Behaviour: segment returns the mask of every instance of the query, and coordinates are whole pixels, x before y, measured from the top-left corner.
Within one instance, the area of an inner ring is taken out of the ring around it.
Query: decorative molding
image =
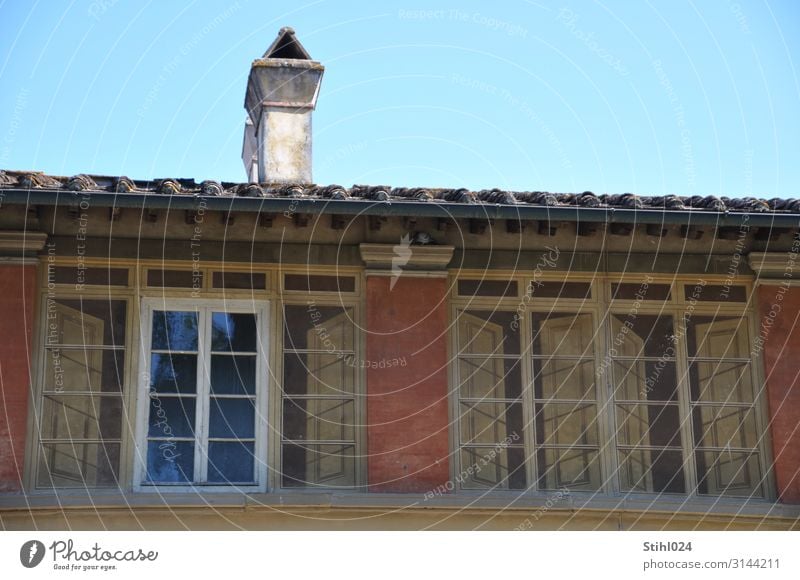
[[[359,245],[361,257],[367,267],[366,275],[402,275],[425,277],[444,275],[454,253],[454,247],[447,245],[413,245],[402,241],[398,244],[381,244],[363,243]]]
[[[39,266],[40,260],[35,257],[16,257],[0,256],[0,266],[4,265],[25,266]]]
[[[748,257],[748,262],[750,267],[760,279],[767,279],[796,280],[800,275],[800,254],[791,252],[751,252]],[[795,275],[795,270],[799,271]]]
[[[365,269],[365,276],[385,277],[389,277],[393,278],[402,276],[404,277],[427,278],[446,278],[449,273],[445,270],[407,270],[402,268],[397,272],[393,272],[390,270],[383,270]]]
[[[21,258],[33,256],[43,248],[47,240],[47,234],[43,232],[17,231],[0,231],[0,256],[15,258]]]

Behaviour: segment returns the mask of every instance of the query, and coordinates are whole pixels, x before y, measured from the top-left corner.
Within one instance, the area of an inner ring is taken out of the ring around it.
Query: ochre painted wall
[[[0,509],[0,528],[7,530],[277,530],[478,530],[486,531],[495,530],[675,530],[691,531],[706,530],[800,530],[800,519],[759,515],[692,513],[667,513],[654,510],[634,511],[551,509],[479,509],[462,507],[457,509],[405,508],[347,508],[274,506],[232,507],[216,505],[210,506],[149,508],[130,506],[111,508],[100,506],[64,509]]]
[[[31,360],[31,343],[33,324],[36,272],[36,265],[0,265],[0,355],[0,492],[13,492],[21,490],[25,447]]]
[[[446,483],[449,478],[447,340],[447,281],[443,278],[421,278],[402,275],[391,285],[391,277],[369,275],[366,286],[366,306],[367,402],[368,482],[370,491],[393,492],[424,492]]]
[[[762,285],[758,290],[760,321],[760,337],[763,341],[766,387],[769,405],[770,429],[772,439],[774,467],[779,501],[786,503],[800,504],[800,288]]]

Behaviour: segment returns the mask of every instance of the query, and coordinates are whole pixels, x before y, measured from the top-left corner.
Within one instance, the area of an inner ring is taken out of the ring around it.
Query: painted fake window
[[[637,292],[623,297],[612,288],[612,297],[630,300],[624,312],[616,307],[610,316],[612,373],[617,467],[620,489],[625,492],[670,493],[757,498],[765,497],[765,477],[762,430],[754,383],[748,316],[745,307],[747,292],[744,286],[714,286],[701,281],[696,285],[684,284],[680,293],[661,291],[661,285],[642,284]]]
[[[354,312],[352,307],[330,304],[320,304],[310,301],[304,304],[286,304],[284,308],[282,393],[281,399],[281,486],[287,488],[310,487],[350,488],[357,485],[357,439],[359,404],[356,385],[356,354]]]
[[[655,281],[648,275],[645,280],[611,281],[603,293],[589,291],[589,284],[551,282],[529,285],[531,291],[524,297],[497,291],[472,292],[472,286],[458,285],[454,326],[456,331],[454,375],[457,388],[453,403],[458,462],[456,479],[461,489],[558,490],[615,493],[673,494],[763,498],[768,496],[763,420],[755,379],[746,286]]]
[[[564,312],[549,308],[525,313],[497,308],[467,308],[457,310],[458,443],[460,467],[459,482],[463,489],[555,490],[566,489],[593,491],[602,487],[598,409],[599,392],[595,384],[596,331],[592,313],[583,309],[579,302],[590,297],[590,284],[576,282],[579,292],[572,292],[571,285],[566,293],[573,306]],[[551,287],[530,285],[531,293],[552,300]]]
[[[250,302],[208,301],[199,306],[196,301],[146,299],[144,303],[143,336],[145,345],[143,383],[140,387],[139,408],[142,419],[139,429],[139,466],[138,483],[142,486],[265,486],[266,366],[266,311]]]
[[[525,411],[522,394],[521,333],[514,321],[514,313],[509,311],[469,309],[459,311],[457,324],[458,340],[458,434],[462,487],[466,489],[496,488],[501,489],[525,489],[528,485],[524,444]]]
[[[737,316],[697,316],[691,320],[687,339],[691,418],[699,494],[761,497],[763,493],[763,469],[758,451],[759,433],[758,428],[756,399],[753,387],[747,319]]]
[[[86,488],[118,486],[123,420],[123,406],[127,304],[125,300],[76,298],[58,298],[47,296],[45,300],[43,382],[35,423],[38,437],[35,484],[38,488]]]
[[[551,312],[533,313],[531,317],[531,354],[533,370],[534,438],[539,489],[564,489],[594,491],[601,488],[600,439],[598,433],[598,391],[595,381],[595,351],[596,335],[591,313]]]

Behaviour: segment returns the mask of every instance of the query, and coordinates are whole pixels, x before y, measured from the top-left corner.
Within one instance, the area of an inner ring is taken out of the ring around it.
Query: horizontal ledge
[[[15,258],[29,257],[38,252],[43,248],[47,240],[47,234],[39,231],[0,231],[0,256]]]
[[[10,189],[4,189],[4,203],[29,206],[42,205],[73,207],[83,202],[89,206],[147,209],[176,209],[273,213],[288,212],[292,213],[394,216],[411,216],[445,218],[498,219],[609,223],[711,225],[718,227],[757,227],[800,228],[800,215],[769,212],[759,213],[694,210],[629,209],[564,206],[546,206],[527,204],[511,204],[398,201],[373,201],[353,198],[344,200],[299,198],[208,196],[184,194],[167,195],[152,193],[75,192],[52,189]]]
[[[412,270],[401,269],[401,272],[397,273],[393,273],[392,271],[383,269],[366,269],[364,273],[368,277],[384,277],[407,278],[448,278],[448,270]]]
[[[49,495],[0,495],[0,514],[11,510],[136,509],[187,509],[208,508],[257,509],[262,508],[289,510],[340,509],[377,510],[381,509],[402,510],[445,510],[472,511],[501,510],[511,512],[524,512],[545,507],[550,511],[634,512],[639,513],[743,517],[778,519],[800,519],[800,505],[786,505],[765,500],[743,501],[727,498],[691,498],[600,497],[576,492],[561,496],[556,492],[529,495],[504,492],[493,495],[464,493],[439,495],[426,499],[425,493],[411,494],[347,492],[331,493],[308,491],[301,491],[294,493],[255,493],[251,494],[219,493],[190,494],[186,493],[157,493]]]

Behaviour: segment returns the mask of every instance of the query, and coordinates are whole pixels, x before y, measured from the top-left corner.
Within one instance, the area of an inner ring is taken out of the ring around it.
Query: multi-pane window
[[[124,300],[65,298],[49,298],[45,300],[46,312],[43,357],[43,386],[36,424],[38,438],[36,486],[51,488],[114,487],[118,486],[123,419],[123,403],[127,304]]]
[[[284,305],[283,354],[283,373],[281,399],[281,486],[286,487],[352,487],[357,485],[357,411],[355,326],[352,307],[318,304],[311,302],[300,305]]]
[[[522,395],[520,332],[512,311],[476,310],[460,310],[458,317],[458,372],[460,379],[458,393],[458,428],[463,481],[463,487],[473,489],[490,488],[523,489],[527,487],[526,465],[523,440],[523,432],[525,423]]]
[[[266,423],[262,391],[266,373],[265,364],[264,310],[226,300],[199,306],[190,301],[145,300],[146,373],[139,408],[147,419],[141,437],[141,453],[145,455],[140,485],[263,485],[264,461],[262,428]]]
[[[532,313],[532,350],[535,447],[539,489],[569,489],[590,491],[599,489],[602,484],[599,453],[600,441],[598,433],[598,394],[595,382],[595,345],[596,339],[591,313],[562,312]]]
[[[751,362],[746,317],[718,315],[720,316],[695,316],[689,324],[687,345],[688,351],[691,413],[699,494],[753,496],[762,497],[762,471],[758,450],[757,410],[751,372]]]
[[[469,304],[456,307],[455,417],[459,479],[462,489],[567,489],[586,492],[669,493],[760,498],[767,495],[760,408],[754,382],[745,286],[654,282],[649,276],[647,282],[615,282],[608,284],[607,303],[593,296],[590,284],[581,282],[532,284],[530,295],[517,296],[517,285],[507,281],[475,282],[461,279],[456,286],[457,301]]]
[[[678,351],[671,338],[676,334],[674,316],[657,314],[626,314],[610,314],[613,350],[611,376],[614,389],[618,470],[621,490],[628,491],[681,493],[687,491],[683,464],[682,436],[677,366]]]

